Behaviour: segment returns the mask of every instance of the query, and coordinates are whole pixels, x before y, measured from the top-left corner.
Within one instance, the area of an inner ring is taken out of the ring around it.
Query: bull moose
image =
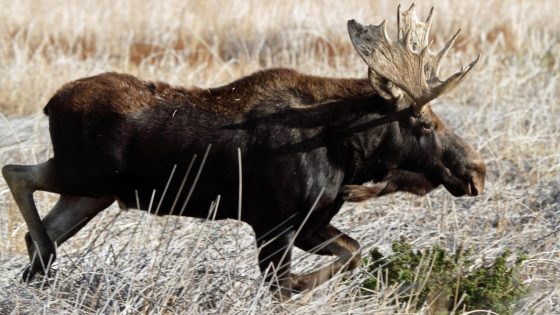
[[[456,87],[472,69],[478,59],[445,80],[438,79],[439,65],[457,38],[456,33],[438,54],[429,51],[428,36],[433,10],[425,22],[418,19],[413,5],[406,11],[398,10],[398,39],[392,42],[386,34],[385,24],[364,26],[353,20],[348,21],[348,30],[353,45],[368,67],[368,79],[329,78],[306,75],[287,69],[272,69],[258,72],[221,87],[207,89],[174,87],[162,82],[147,82],[127,74],[105,73],[67,83],[49,101],[43,111],[48,115],[54,156],[40,165],[4,165],[2,172],[29,230],[25,239],[31,263],[24,272],[24,281],[28,281],[37,273],[45,273],[56,257],[55,248],[71,237],[100,212],[117,200],[121,208],[148,209],[150,202],[157,201],[157,214],[207,218],[209,206],[218,195],[221,201],[211,214],[217,219],[239,219],[253,227],[259,249],[259,268],[280,298],[320,285],[336,273],[355,268],[360,262],[359,243],[329,223],[346,200],[358,201],[402,190],[422,196],[441,184],[454,196],[475,196],[484,190],[485,165],[479,154],[444,124],[432,110],[429,102]],[[291,273],[291,253],[293,246],[322,255],[336,255],[337,259],[325,266],[304,275]],[[38,190],[60,194],[60,198],[51,211],[41,220],[32,195]],[[360,186],[370,180],[374,186]]]

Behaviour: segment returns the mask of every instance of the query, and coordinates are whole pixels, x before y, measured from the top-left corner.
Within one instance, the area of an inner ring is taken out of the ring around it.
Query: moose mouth
[[[483,189],[483,185],[475,176],[467,180],[462,180],[457,178],[453,178],[453,180],[445,181],[443,182],[443,186],[455,197],[461,197],[467,195],[473,197],[478,195]]]

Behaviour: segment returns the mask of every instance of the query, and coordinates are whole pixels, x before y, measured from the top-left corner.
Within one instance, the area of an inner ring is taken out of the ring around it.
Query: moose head
[[[368,66],[368,77],[372,86],[378,94],[394,106],[392,115],[399,116],[394,125],[395,130],[392,134],[393,145],[399,152],[399,160],[395,168],[406,171],[417,172],[423,175],[426,179],[390,172],[383,181],[391,183],[387,188],[376,187],[369,189],[371,197],[403,189],[415,193],[424,194],[438,184],[442,184],[454,196],[476,196],[484,190],[485,165],[479,154],[444,124],[431,109],[430,101],[458,86],[478,62],[480,55],[465,68],[442,81],[438,76],[441,63],[458,36],[459,31],[450,39],[442,50],[436,54],[432,53],[429,48],[430,44],[428,36],[433,14],[433,8],[426,21],[422,22],[416,17],[414,3],[408,10],[403,12],[398,7],[398,41],[391,41],[386,33],[385,21],[378,25],[364,26],[354,20],[348,21],[348,31],[354,47]],[[347,199],[356,201],[367,199],[362,188],[352,187],[356,189],[353,193],[350,185],[347,189]],[[363,195],[357,199],[360,189]]]

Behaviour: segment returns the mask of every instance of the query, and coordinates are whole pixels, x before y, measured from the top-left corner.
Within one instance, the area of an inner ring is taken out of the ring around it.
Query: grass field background
[[[403,238],[419,249],[436,244],[452,250],[461,244],[474,249],[481,265],[508,249],[529,254],[520,275],[531,291],[519,305],[518,313],[560,314],[560,66],[560,1],[487,0],[483,1],[438,1],[416,3],[419,17],[426,17],[431,6],[436,6],[431,35],[436,50],[460,27],[462,31],[459,40],[442,67],[445,76],[482,53],[482,59],[462,86],[434,102],[434,110],[450,127],[480,151],[488,165],[486,192],[477,198],[454,198],[442,188],[423,198],[400,194],[381,198],[361,205],[347,205],[334,220],[334,224],[360,241],[366,250],[377,246],[389,254],[391,241]],[[64,82],[110,70],[130,73],[145,79],[166,81],[176,85],[208,87],[222,84],[263,68],[286,66],[308,74],[341,77],[364,77],[368,69],[352,47],[346,31],[346,20],[353,18],[365,24],[377,24],[387,18],[389,34],[395,38],[397,1],[177,1],[116,1],[0,0],[0,164],[14,163],[31,164],[46,160],[51,154],[47,122],[41,111],[48,99]],[[24,285],[19,282],[19,273],[28,261],[22,238],[27,229],[4,181],[0,178],[0,314],[175,313],[209,313],[388,314],[413,312],[406,300],[395,306],[399,291],[390,285],[366,297],[359,294],[359,282],[370,276],[363,268],[283,304],[275,303],[261,282],[252,232],[245,224],[232,221],[203,223],[193,219],[158,218],[133,210],[120,213],[115,206],[99,215],[86,228],[60,248],[55,281],[49,284]],[[296,271],[310,270],[325,260],[297,251]],[[40,213],[45,214],[57,199],[54,195],[36,193]]]

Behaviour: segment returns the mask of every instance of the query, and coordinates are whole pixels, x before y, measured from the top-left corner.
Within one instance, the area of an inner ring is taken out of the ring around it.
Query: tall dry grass
[[[424,17],[433,4],[437,9],[431,35],[437,48],[460,26],[462,35],[442,71],[448,74],[480,53],[484,56],[472,75],[457,90],[435,102],[434,109],[454,130],[482,152],[488,168],[486,193],[476,198],[454,198],[441,189],[422,199],[402,194],[382,198],[363,205],[348,205],[335,219],[333,223],[359,240],[366,249],[376,245],[388,251],[391,241],[403,237],[419,248],[438,243],[451,249],[461,244],[475,248],[480,264],[507,249],[526,251],[530,255],[521,275],[532,291],[519,307],[519,313],[560,313],[560,239],[558,235],[560,202],[560,20],[555,16],[560,9],[559,1],[489,1],[442,1],[417,3],[417,11]],[[282,66],[313,74],[341,77],[365,76],[366,66],[354,52],[345,30],[348,18],[376,24],[387,18],[391,36],[395,34],[397,2],[391,1],[163,1],[41,1],[0,1],[0,126],[0,163],[35,163],[49,158],[50,150],[46,121],[39,111],[60,85],[73,79],[109,70],[128,72],[147,79],[163,80],[187,86],[215,86],[263,68]],[[226,313],[364,313],[408,313],[413,312],[394,287],[385,287],[368,298],[359,295],[359,281],[370,276],[361,269],[345,277],[340,277],[309,294],[298,295],[290,303],[276,304],[266,291],[258,271],[252,233],[248,227],[238,222],[203,223],[193,219],[158,218],[135,211],[121,212],[112,207],[93,220],[82,232],[61,247],[56,278],[50,284],[21,285],[18,274],[27,262],[22,236],[26,229],[4,182],[0,179],[0,314],[7,313]],[[299,252],[297,270],[308,270],[318,263],[317,259]],[[52,206],[56,196],[37,193],[38,206],[43,214]]]

